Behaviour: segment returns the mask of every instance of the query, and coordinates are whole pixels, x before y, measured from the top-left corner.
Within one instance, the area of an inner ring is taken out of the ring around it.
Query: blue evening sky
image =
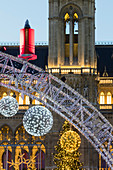
[[[35,41],[48,41],[48,0],[1,0],[0,5],[0,42],[19,42],[19,33],[21,28],[23,28],[26,19],[29,19],[31,27],[36,30],[35,31]],[[113,41],[113,0],[96,0],[96,30],[95,35],[96,41]]]

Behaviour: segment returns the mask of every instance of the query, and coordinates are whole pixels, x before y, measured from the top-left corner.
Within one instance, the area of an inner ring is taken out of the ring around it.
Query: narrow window
[[[30,104],[30,101],[29,96],[26,96],[25,99],[25,104],[28,105]]]
[[[100,104],[105,104],[105,96],[103,92],[101,92],[100,95]]]
[[[21,96],[21,92],[19,95],[19,105],[23,105],[23,100]]]
[[[111,93],[109,91],[107,94],[107,104],[111,104]]]

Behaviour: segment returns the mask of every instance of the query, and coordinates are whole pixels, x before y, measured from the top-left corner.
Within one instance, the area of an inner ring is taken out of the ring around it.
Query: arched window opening
[[[5,125],[5,126],[2,127],[0,131],[1,133],[1,139],[4,140],[10,141],[13,135],[12,131],[9,127]]]
[[[21,96],[21,92],[19,95],[19,105],[23,105],[23,100]]]
[[[65,65],[69,65],[69,55],[70,51],[69,47],[69,43],[70,29],[70,17],[68,13],[66,13],[64,18],[65,20]]]
[[[2,157],[3,169],[11,170],[12,168],[9,166],[11,165],[6,162],[11,162],[12,156],[11,152],[6,148],[6,151],[4,152]]]
[[[35,105],[39,105],[41,103],[37,100],[35,100]],[[35,95],[38,99],[39,98],[39,94],[37,93],[35,93]]]
[[[73,16],[74,24],[74,43],[73,52],[74,50],[73,55],[73,64],[76,64],[77,66],[78,60],[78,14],[76,13],[75,12]]]
[[[12,98],[14,93],[12,92],[11,92],[10,95]]]
[[[25,104],[28,105],[30,104],[30,100],[29,96],[26,96],[25,99]]]
[[[23,149],[21,149],[21,154],[22,154],[24,159],[27,160],[29,159],[29,155],[27,151]],[[22,170],[27,169],[27,164],[22,163],[20,158],[20,161],[19,170]],[[20,154],[20,156],[21,156],[21,155]]]
[[[69,15],[69,13],[66,13],[64,17],[65,25],[65,32],[64,30],[65,34],[65,61],[64,59],[65,65],[78,65],[78,15],[75,11],[74,15],[73,13]]]
[[[69,21],[65,23],[65,34],[68,35],[70,34],[70,21]],[[68,40],[69,42],[69,39],[67,39],[64,41]],[[67,38],[67,37],[66,36],[66,38]]]
[[[109,91],[107,94],[107,104],[112,104],[111,99],[111,93]]]
[[[29,135],[25,130],[24,126],[22,126],[18,128],[15,134],[15,138],[17,142],[21,140],[27,141],[30,137]]]
[[[7,93],[5,91],[3,94],[3,97],[6,97],[7,95]]]
[[[105,104],[105,96],[103,92],[101,92],[100,95],[100,104]]]
[[[78,22],[75,21],[74,24],[74,34],[78,35]],[[77,36],[77,38],[78,38],[78,37]]]
[[[66,13],[64,19],[65,17],[65,34],[68,35],[70,34],[70,17],[68,13]]]
[[[43,152],[40,148],[36,153],[35,156],[36,156],[35,160],[36,158],[36,164],[35,162],[36,166],[35,165],[36,168],[37,169],[45,169],[45,155],[44,150]]]

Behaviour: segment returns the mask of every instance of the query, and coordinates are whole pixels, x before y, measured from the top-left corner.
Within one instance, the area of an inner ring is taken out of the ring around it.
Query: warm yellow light
[[[19,105],[23,105],[23,100],[21,96],[21,92],[19,95]]]
[[[78,14],[76,13],[74,13],[74,17],[73,15],[74,19],[78,19]]]
[[[29,96],[26,96],[25,99],[25,104],[28,105],[30,104],[30,101]]]
[[[105,104],[105,96],[103,92],[101,92],[100,95],[100,104]]]
[[[7,93],[5,91],[3,94],[3,97],[6,97],[7,95]]]
[[[81,139],[79,135],[77,135],[79,134],[74,131],[70,130],[66,132],[61,136],[60,143],[62,148],[68,152],[72,152],[76,150],[80,147],[81,141]]]
[[[111,104],[111,93],[109,91],[107,94],[107,104]]]
[[[66,13],[64,18],[65,20],[66,21],[70,19],[70,17],[68,13]]]
[[[41,103],[37,100],[35,100],[35,104],[38,105]],[[39,94],[37,93],[34,95],[38,98],[39,98]]]

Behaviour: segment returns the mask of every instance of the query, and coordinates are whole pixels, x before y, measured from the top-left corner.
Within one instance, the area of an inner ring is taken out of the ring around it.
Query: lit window
[[[19,95],[19,105],[23,105],[23,100],[21,96],[21,92]]]
[[[35,100],[35,104],[39,105],[41,103],[37,100]],[[34,95],[38,98],[39,98],[39,94],[37,93]]]
[[[109,91],[107,94],[107,104],[111,104],[111,93]]]
[[[105,96],[103,92],[101,92],[100,95],[100,104],[105,104]]]
[[[69,20],[70,18],[70,17],[68,13],[66,13],[64,17],[65,21]]]
[[[13,92],[12,93],[11,91],[10,96],[13,97]]]
[[[78,14],[76,13],[75,12],[73,17],[74,19],[78,19]]]
[[[30,101],[29,96],[26,96],[25,99],[25,104],[28,105],[30,104]]]
[[[6,97],[7,95],[7,93],[5,91],[3,94],[3,97]]]

